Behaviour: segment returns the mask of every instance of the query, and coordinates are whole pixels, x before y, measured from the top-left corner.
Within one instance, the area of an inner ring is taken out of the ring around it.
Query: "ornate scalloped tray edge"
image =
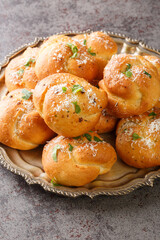
[[[126,183],[122,184],[121,186],[105,188],[106,187],[95,187],[91,189],[88,189],[84,187],[78,188],[69,188],[61,186],[55,187],[48,183],[46,179],[44,178],[34,176],[32,173],[20,167],[13,162],[12,161],[7,154],[5,149],[0,145],[0,163],[6,168],[12,172],[23,177],[28,184],[37,184],[43,187],[47,191],[48,191],[65,196],[72,197],[76,197],[84,195],[88,196],[92,198],[98,195],[122,195],[127,194],[140,187],[145,185],[148,186],[153,186],[154,180],[160,177],[160,168],[152,169],[146,173],[143,177],[141,176],[131,180]],[[160,53],[159,51],[148,46],[141,41],[129,38],[124,35],[119,34],[111,32],[104,31],[116,40],[123,42],[123,47],[127,48],[127,46],[133,47],[139,49],[143,52],[149,53],[160,57]],[[28,47],[32,47],[36,46],[46,38],[41,37],[37,37],[33,42],[24,45],[17,49],[13,52],[6,56],[4,60],[0,65],[0,75],[2,76],[4,71],[3,71],[10,60],[22,52]],[[82,32],[62,32],[58,34],[70,35],[70,36],[78,34],[82,34],[88,32],[92,32],[89,30]]]

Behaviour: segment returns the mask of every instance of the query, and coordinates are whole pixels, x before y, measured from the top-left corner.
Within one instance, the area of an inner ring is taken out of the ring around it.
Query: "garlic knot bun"
[[[86,47],[78,42],[76,42],[70,37],[69,37],[61,35],[59,36],[53,36],[51,37],[41,46],[38,58],[36,62],[35,70],[39,80],[41,80],[46,77],[55,73],[70,73],[83,78],[87,80],[88,82],[92,82],[97,77],[98,73],[98,66],[95,60],[92,56],[86,49]]]
[[[116,149],[118,154],[123,161],[127,164],[134,167],[139,168],[147,168],[156,166],[160,165],[160,147],[159,149],[160,143],[160,109],[155,108],[139,116],[136,116],[120,120],[117,127]]]
[[[44,121],[40,116],[34,106],[32,99],[31,92],[25,89],[18,89],[11,92],[5,97],[0,102],[0,142],[10,147],[21,150],[27,150],[35,148],[40,144],[45,144],[46,140],[50,140],[55,134],[52,130],[48,128]]]
[[[94,32],[90,34],[77,35],[74,37],[70,37],[63,35],[55,35],[50,37],[44,42],[40,48],[39,55],[37,60],[35,69],[37,75],[40,80],[46,77],[55,73],[69,73],[85,79],[92,84],[96,84],[98,79],[102,79],[103,73],[104,68],[111,56],[117,52],[117,46],[113,39],[105,33],[99,32]]]
[[[75,137],[83,134],[90,130],[92,130],[100,118],[101,112],[107,105],[107,95],[104,91],[97,88],[91,85],[85,80],[76,76],[66,73],[60,73],[58,74],[54,74],[47,77],[38,83],[34,91],[33,98],[34,103],[37,110],[42,117],[48,126],[55,132],[60,135],[67,137]]]
[[[103,32],[97,31],[99,32],[92,32],[89,34],[85,34],[77,35],[74,37],[73,38],[74,40],[80,42],[81,44],[85,44],[86,47],[88,51],[90,50],[93,57],[98,65],[98,70],[99,70],[98,74],[97,79],[102,79],[103,77],[103,72],[104,68],[113,55],[117,53],[117,45],[114,41],[110,36]]]
[[[85,134],[77,139],[70,138],[66,138],[62,136],[58,136],[45,145],[42,156],[42,163],[44,170],[52,181],[59,184],[69,186],[82,186],[96,179],[99,174],[104,174],[110,170],[117,159],[116,153],[113,147],[109,144],[105,142],[95,133],[89,133]]]
[[[38,81],[38,79],[35,72],[35,64],[37,57],[39,49],[37,48],[32,48],[30,47],[26,49],[23,54],[11,60],[5,70],[5,83],[7,87],[8,90],[10,91],[21,88],[26,88],[30,90],[35,88],[36,85]]]
[[[108,96],[108,104],[107,109],[110,114],[120,118],[124,117],[128,117],[134,115],[138,115],[143,113],[154,107],[158,100],[160,95],[160,80],[156,68],[147,60],[144,57],[127,54],[120,54],[118,55],[114,55],[111,59],[107,65],[104,70],[104,79],[99,82],[99,86],[107,92]]]

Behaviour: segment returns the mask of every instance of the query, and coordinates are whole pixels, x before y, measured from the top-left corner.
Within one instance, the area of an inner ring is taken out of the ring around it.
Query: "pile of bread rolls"
[[[38,145],[47,143],[44,147],[42,155],[42,162],[44,170],[54,185],[82,186],[96,179],[98,175],[108,173],[117,159],[117,152],[123,161],[132,166],[139,168],[153,167],[160,164],[160,151],[158,147],[160,142],[160,60],[153,56],[141,56],[126,54],[117,54],[117,46],[113,39],[104,32],[93,32],[89,34],[77,35],[73,37],[62,35],[55,35],[50,37],[38,48],[27,48],[23,54],[11,60],[5,71],[5,82],[9,93],[0,101],[0,142],[10,147],[21,150],[35,149]],[[108,143],[103,140],[98,134],[113,131],[118,121],[116,136],[116,150]]]

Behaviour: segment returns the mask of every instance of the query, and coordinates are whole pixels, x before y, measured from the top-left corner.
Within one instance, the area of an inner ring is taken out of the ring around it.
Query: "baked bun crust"
[[[102,110],[106,107],[107,103],[107,95],[104,91],[97,88],[91,85],[83,79],[67,73],[60,73],[58,74],[54,74],[47,77],[38,83],[34,91],[33,98],[34,103],[37,110],[44,120],[49,127],[55,132],[66,137],[75,137],[83,134],[94,128],[100,117]]]
[[[44,40],[43,43],[40,48],[39,54],[40,56],[40,54],[44,49],[53,44],[58,43],[64,43],[62,42],[66,43],[66,42],[70,41],[70,37],[63,35],[55,35],[51,36]]]
[[[5,82],[8,89],[10,91],[20,88],[34,89],[38,81],[38,79],[35,73],[35,68],[34,70],[35,63],[38,53],[39,49],[37,48],[29,48],[31,47],[27,48],[23,54],[11,60],[5,70]]]
[[[52,138],[55,134],[48,128],[44,121],[40,116],[35,108],[33,104],[32,97],[27,100],[23,99],[24,95],[22,89],[18,89],[9,93],[4,99],[0,101],[0,125],[1,129],[0,134],[0,142],[10,147],[17,149],[23,150],[27,150],[35,148],[40,144],[44,144],[48,140]]]
[[[35,69],[37,75],[40,80],[46,77],[55,73],[70,73],[83,78],[89,82],[93,84],[97,83],[96,79],[102,79],[103,73],[104,68],[111,56],[117,52],[117,46],[113,39],[106,34],[101,32],[94,32],[90,34],[77,35],[74,37],[70,37],[62,35],[56,35],[52,36],[45,41],[42,45],[39,52],[39,56],[37,60]],[[67,45],[72,43],[72,46],[77,48],[77,54],[74,58],[72,48]]]
[[[108,96],[108,104],[107,109],[110,114],[119,117],[119,118],[142,114],[152,108],[157,102],[159,98],[160,94],[160,80],[156,68],[147,60],[141,56],[136,56],[128,54],[120,54],[118,55],[114,55],[107,65],[104,70],[104,79],[99,82],[99,86],[107,92]]]
[[[95,131],[100,134],[103,133],[105,133],[113,131],[115,127],[117,122],[117,118],[107,113],[107,109],[104,109],[101,114],[100,118],[98,122],[95,126],[93,130],[94,131]]]
[[[38,59],[37,59],[35,68],[36,74],[40,80],[46,77],[55,73],[70,73],[76,75],[76,76],[85,78],[87,81],[91,82],[97,77],[98,73],[98,66],[94,58],[87,52],[86,47],[78,42],[75,42],[72,38],[65,36],[62,35],[58,37],[57,36],[53,36],[46,41],[41,47]],[[77,56],[73,58],[72,46],[78,49]],[[70,46],[67,45],[70,44]]]
[[[160,79],[160,58],[153,56],[147,55],[149,56],[145,56],[145,60],[146,59],[150,62],[156,67],[159,77]],[[159,99],[156,105],[155,106],[159,108],[160,108],[160,97],[159,95]]]
[[[98,65],[99,71],[97,78],[98,79],[102,79],[103,77],[103,72],[104,68],[112,56],[113,55],[117,53],[117,45],[111,37],[105,33],[101,32],[93,32],[89,34],[75,35],[77,36],[73,37],[74,40],[78,40],[81,44],[84,44],[84,39],[86,42],[86,46],[87,50],[91,48],[91,52],[94,53],[93,57],[96,61]]]
[[[59,184],[69,186],[82,186],[96,179],[98,175],[103,174],[109,171],[117,159],[116,153],[113,147],[109,144],[103,141],[102,142],[98,142],[94,140],[95,135],[100,141],[101,138],[95,133],[90,133],[91,141],[88,141],[86,137],[82,137],[79,139],[72,139],[66,138],[62,136],[58,136],[50,141],[49,143],[45,145],[42,156],[42,163],[44,170],[52,181]]]
[[[156,108],[143,114],[144,115],[136,116],[120,120],[117,127],[116,149],[118,154],[123,161],[129,165],[138,168],[147,168],[156,166],[160,165],[160,152],[159,148],[160,144],[160,109]]]
[[[146,59],[150,62],[155,66],[157,70],[159,75],[160,75],[160,58],[159,58],[155,56],[148,55],[143,57]]]

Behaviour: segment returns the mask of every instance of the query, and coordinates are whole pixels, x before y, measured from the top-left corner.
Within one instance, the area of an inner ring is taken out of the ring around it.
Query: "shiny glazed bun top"
[[[30,48],[30,47],[26,49],[23,54],[11,60],[7,67],[6,66],[5,75],[5,82],[8,89],[10,91],[20,88],[34,89],[38,81],[38,79],[35,73],[35,64],[37,57],[39,49],[37,48]]]
[[[108,104],[107,108],[110,113],[118,117],[126,117],[134,115],[138,115],[143,113],[152,108],[157,102],[159,98],[160,94],[160,80],[156,68],[148,61],[144,57],[140,56],[136,56],[128,54],[120,54],[118,55],[114,55],[107,65],[104,70],[104,79],[99,83],[100,87],[106,91],[108,95]]]
[[[102,110],[106,107],[107,103],[107,95],[104,91],[97,88],[89,84],[86,80],[67,73],[60,73],[58,74],[54,74],[49,76],[38,83],[34,91],[33,98],[36,109],[43,118],[46,123],[52,130],[61,135],[68,137],[75,137],[85,133],[94,128],[100,117]]]

